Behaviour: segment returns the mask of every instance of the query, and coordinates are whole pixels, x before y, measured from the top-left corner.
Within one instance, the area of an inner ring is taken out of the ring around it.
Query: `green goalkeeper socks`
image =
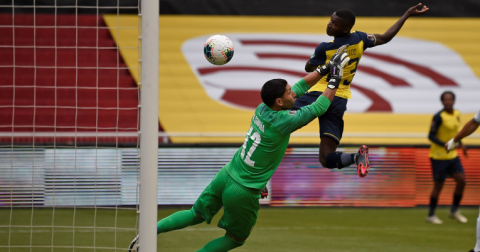
[[[196,252],[225,252],[233,249],[243,245],[245,243],[243,242],[239,242],[235,241],[231,238],[226,235],[224,236],[211,241],[205,245],[202,249],[201,249]]]
[[[167,217],[157,222],[157,235],[163,233],[184,228],[190,226],[198,224],[205,221],[197,216],[193,209],[188,210],[178,211]]]

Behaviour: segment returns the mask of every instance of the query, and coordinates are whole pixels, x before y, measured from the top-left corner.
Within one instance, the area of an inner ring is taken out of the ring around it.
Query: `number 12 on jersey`
[[[247,164],[254,167],[255,161],[251,160],[251,157],[253,153],[258,146],[261,140],[261,137],[259,133],[253,130],[253,127],[251,126],[246,136],[245,140],[243,144],[241,155],[242,160]],[[253,142],[248,151],[246,155],[245,154],[247,148],[247,144],[249,137]]]

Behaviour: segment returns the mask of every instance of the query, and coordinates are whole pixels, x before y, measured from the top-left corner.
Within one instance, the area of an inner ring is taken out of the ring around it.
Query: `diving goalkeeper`
[[[345,51],[346,45],[338,49],[330,62],[329,71],[331,77],[326,90],[315,102],[298,110],[290,110],[294,105],[296,98],[302,95],[322,78],[320,71],[315,71],[307,75],[291,87],[285,79],[272,79],[264,84],[260,93],[263,102],[257,107],[251,120],[251,124],[242,147],[235,153],[231,161],[224,166],[216,175],[211,183],[206,187],[190,210],[179,211],[157,222],[157,234],[173,231],[204,222],[210,223],[213,217],[223,206],[224,213],[217,226],[227,231],[225,235],[209,242],[197,252],[217,252],[228,251],[243,245],[248,237],[256,222],[260,203],[261,191],[276,170],[284,155],[292,132],[302,127],[325,112],[333,99],[343,74],[343,68],[349,60]],[[130,244],[129,252],[139,251],[140,240],[138,235]]]

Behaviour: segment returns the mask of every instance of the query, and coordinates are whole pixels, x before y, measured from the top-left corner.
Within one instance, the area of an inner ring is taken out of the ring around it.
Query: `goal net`
[[[122,59],[119,47],[111,35],[128,26],[108,26],[102,16],[107,13],[121,15],[126,13],[135,14],[139,12],[139,2],[126,0],[96,1],[7,1],[0,2],[0,220],[0,249],[7,251],[125,251],[129,243],[138,232],[138,213],[139,143],[140,117],[138,84],[129,72],[138,70],[127,66]]]

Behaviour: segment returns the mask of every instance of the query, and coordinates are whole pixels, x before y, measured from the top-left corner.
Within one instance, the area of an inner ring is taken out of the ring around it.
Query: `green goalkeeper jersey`
[[[225,165],[225,169],[234,180],[246,187],[258,189],[263,189],[279,165],[286,151],[291,133],[307,124],[314,119],[324,113],[328,109],[330,102],[325,96],[319,96],[317,101],[308,106],[305,106],[298,110],[285,110],[277,111],[270,109],[266,104],[262,103],[257,107],[251,120],[251,124],[242,147],[235,153],[231,161]],[[291,88],[299,98],[309,87],[302,78]]]

